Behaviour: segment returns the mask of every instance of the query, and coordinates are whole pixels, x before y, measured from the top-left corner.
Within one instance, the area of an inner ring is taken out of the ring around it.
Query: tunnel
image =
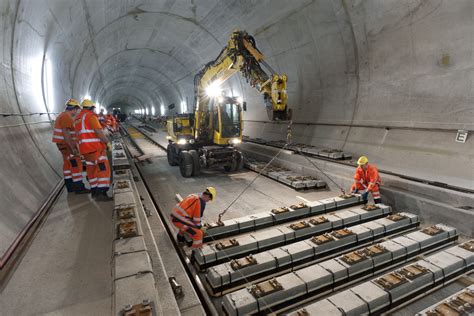
[[[110,280],[113,235],[112,204],[95,204],[91,210],[82,204],[87,197],[68,198],[63,186],[63,160],[51,138],[55,121],[68,99],[90,99],[108,114],[118,109],[137,122],[152,125],[155,118],[193,113],[195,106],[195,75],[226,46],[233,31],[242,29],[252,35],[266,63],[277,73],[287,75],[288,106],[292,113],[291,122],[269,120],[262,95],[240,73],[232,77],[221,86],[226,94],[244,99],[246,105],[242,118],[244,141],[241,146],[244,156],[268,162],[279,155],[275,162],[293,171],[317,177],[327,183],[328,190],[303,199],[321,199],[338,195],[341,187],[349,189],[356,166],[323,160],[313,163],[302,155],[250,141],[257,139],[274,142],[291,138],[292,142],[350,153],[354,159],[366,155],[382,172],[381,191],[384,203],[399,211],[417,213],[423,226],[442,223],[456,228],[462,242],[473,237],[474,150],[472,134],[474,130],[474,2],[467,0],[418,0],[396,1],[357,0],[233,0],[229,1],[163,0],[1,0],[0,4],[2,41],[0,76],[1,197],[0,224],[0,308],[7,314],[97,314],[120,313],[114,305],[114,279]],[[183,196],[213,184],[224,186],[221,203],[207,206],[221,212],[247,183],[261,194],[273,196],[264,202],[251,195],[233,217],[250,215],[252,206],[260,211],[298,200],[294,191],[260,183],[251,177],[227,176],[220,171],[183,182],[178,170],[153,164],[132,170],[145,179],[135,184],[146,202],[138,203],[146,209],[172,209],[176,192]],[[152,306],[158,314],[213,314],[216,310],[198,306],[213,305],[202,285],[192,278],[181,253],[173,263],[166,263],[168,250],[174,252],[174,228],[158,213],[141,225],[147,247],[158,246],[150,257],[158,292]],[[177,285],[168,280],[174,276],[185,290],[184,298],[175,298]],[[162,134],[162,147],[167,144],[162,126],[155,126]],[[151,155],[146,158],[153,162],[162,158]],[[129,129],[121,138],[134,137]],[[84,285],[96,279],[99,286]],[[51,212],[55,208],[63,209],[62,213]],[[178,272],[177,262],[184,267]]]

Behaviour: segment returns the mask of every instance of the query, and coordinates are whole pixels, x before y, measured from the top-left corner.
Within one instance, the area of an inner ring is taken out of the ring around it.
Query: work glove
[[[203,226],[199,229],[203,232],[204,236],[207,232],[207,228],[204,226]]]
[[[110,152],[112,152],[112,145],[109,141],[107,144],[107,150]]]
[[[362,199],[365,201],[369,200],[368,199],[368,192],[365,192],[361,194]]]
[[[354,194],[358,193],[358,189],[354,189],[349,192],[353,194]]]

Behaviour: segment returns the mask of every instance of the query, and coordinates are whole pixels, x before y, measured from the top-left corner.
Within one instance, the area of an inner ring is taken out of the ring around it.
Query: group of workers
[[[106,201],[110,200],[107,194],[110,186],[111,176],[110,165],[107,156],[107,150],[111,144],[104,130],[114,133],[118,130],[118,123],[114,116],[110,114],[104,115],[102,109],[99,114],[95,114],[95,104],[90,100],[86,99],[80,104],[76,99],[68,99],[65,109],[56,119],[53,134],[53,141],[57,146],[63,158],[63,172],[65,184],[68,192],[85,193],[90,193],[93,198],[98,201]],[[218,191],[213,187],[208,187],[200,194],[192,194],[186,197],[173,208],[171,215],[172,224],[178,229],[177,239],[178,243],[186,243],[185,234],[193,241],[187,244],[193,248],[202,247],[205,228],[202,224],[202,219],[207,202],[215,200]],[[361,156],[358,160],[358,166],[355,173],[351,193],[360,193],[365,201],[367,201],[370,193],[374,203],[381,203],[379,188],[381,181],[377,168],[373,165],[369,164],[367,156]],[[91,189],[87,189],[84,183],[82,174],[84,161],[86,166],[87,178]]]
[[[215,187],[207,187],[203,193],[199,194],[192,194],[186,197],[173,208],[171,215],[171,220],[174,226],[178,229],[177,240],[179,244],[186,244],[194,248],[198,248],[202,247],[205,228],[202,224],[202,218],[207,202],[215,200],[217,193]],[[369,194],[371,195],[374,203],[381,203],[381,196],[379,191],[379,187],[381,180],[377,167],[368,163],[368,158],[362,155],[358,160],[358,165],[354,177],[354,181],[350,190],[351,193],[360,193],[364,201],[369,201]],[[189,236],[192,240],[192,243],[186,240],[185,235]]]
[[[96,114],[95,109],[96,105],[90,99],[85,99],[80,103],[74,99],[69,99],[65,105],[65,109],[56,119],[53,132],[53,137],[52,141],[56,144],[63,158],[63,174],[66,188],[68,192],[85,193],[90,193],[93,198],[98,201],[108,201],[112,199],[107,195],[110,185],[111,170],[107,154],[107,149],[111,146],[105,129],[112,133],[117,131],[118,125],[114,117],[101,114]],[[85,163],[87,178],[90,188],[86,188],[83,177],[83,162]]]

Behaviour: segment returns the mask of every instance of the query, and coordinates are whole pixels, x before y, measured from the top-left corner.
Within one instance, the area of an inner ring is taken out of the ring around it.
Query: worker
[[[117,130],[117,123],[114,116],[111,114],[106,114],[105,117],[105,124],[107,128],[111,133],[115,133]]]
[[[104,114],[104,109],[100,109],[100,113],[98,115],[98,119],[104,129],[106,126],[106,118]]]
[[[184,199],[175,206],[172,211],[171,218],[173,225],[179,229],[177,236],[177,241],[181,243],[186,242],[185,233],[193,239],[192,248],[198,248],[202,247],[205,230],[201,225],[201,221],[207,202],[215,200],[217,193],[215,187],[207,187],[205,191],[201,194],[191,194]]]
[[[369,165],[367,156],[361,156],[358,160],[358,167],[354,176],[354,182],[351,188],[351,192],[356,193],[361,193],[363,200],[367,202],[369,193],[371,194],[374,201],[374,203],[381,203],[381,196],[379,190],[379,184],[381,184],[381,180],[379,175],[378,170],[374,165]]]
[[[81,109],[80,105],[76,99],[68,99],[65,105],[65,110],[59,114],[55,121],[52,140],[57,146],[63,157],[63,173],[65,185],[68,192],[87,193],[90,191],[85,188],[82,177],[82,163],[79,153],[77,140],[74,127],[74,119]]]
[[[91,188],[91,194],[94,199],[100,201],[106,201],[111,200],[107,194],[110,184],[110,167],[107,155],[107,149],[110,145],[108,140],[105,135],[97,115],[94,111],[95,105],[91,100],[85,99],[81,104],[83,109],[76,118],[75,123],[75,129],[79,143],[79,149],[80,153],[84,158],[86,162],[86,167],[87,175]]]

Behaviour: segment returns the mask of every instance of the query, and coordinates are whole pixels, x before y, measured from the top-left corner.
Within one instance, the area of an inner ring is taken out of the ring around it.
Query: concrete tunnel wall
[[[258,48],[266,55],[268,63],[277,71],[288,74],[289,104],[294,114],[293,140],[346,150],[355,154],[366,154],[384,169],[474,189],[474,141],[472,135],[465,144],[454,143],[455,129],[474,129],[473,82],[474,77],[473,32],[473,2],[468,0],[392,1],[360,0],[232,1],[23,0],[1,0],[0,4],[1,24],[0,109],[2,113],[60,112],[69,96],[81,99],[88,95],[105,107],[117,105],[125,112],[154,107],[156,112],[174,102],[179,110],[183,102],[190,111],[193,100],[193,75],[207,62],[218,54],[234,28],[244,29],[255,36]],[[4,252],[61,178],[61,160],[51,140],[51,125],[43,122],[56,116],[50,116],[0,117],[1,165],[0,255]],[[245,114],[245,135],[281,140],[286,134],[286,125],[268,123],[261,96],[237,75],[226,84],[226,93],[244,96],[250,109]],[[383,128],[356,127],[352,125],[375,125]],[[399,126],[419,129],[395,129]],[[431,131],[432,127],[448,131]]]

